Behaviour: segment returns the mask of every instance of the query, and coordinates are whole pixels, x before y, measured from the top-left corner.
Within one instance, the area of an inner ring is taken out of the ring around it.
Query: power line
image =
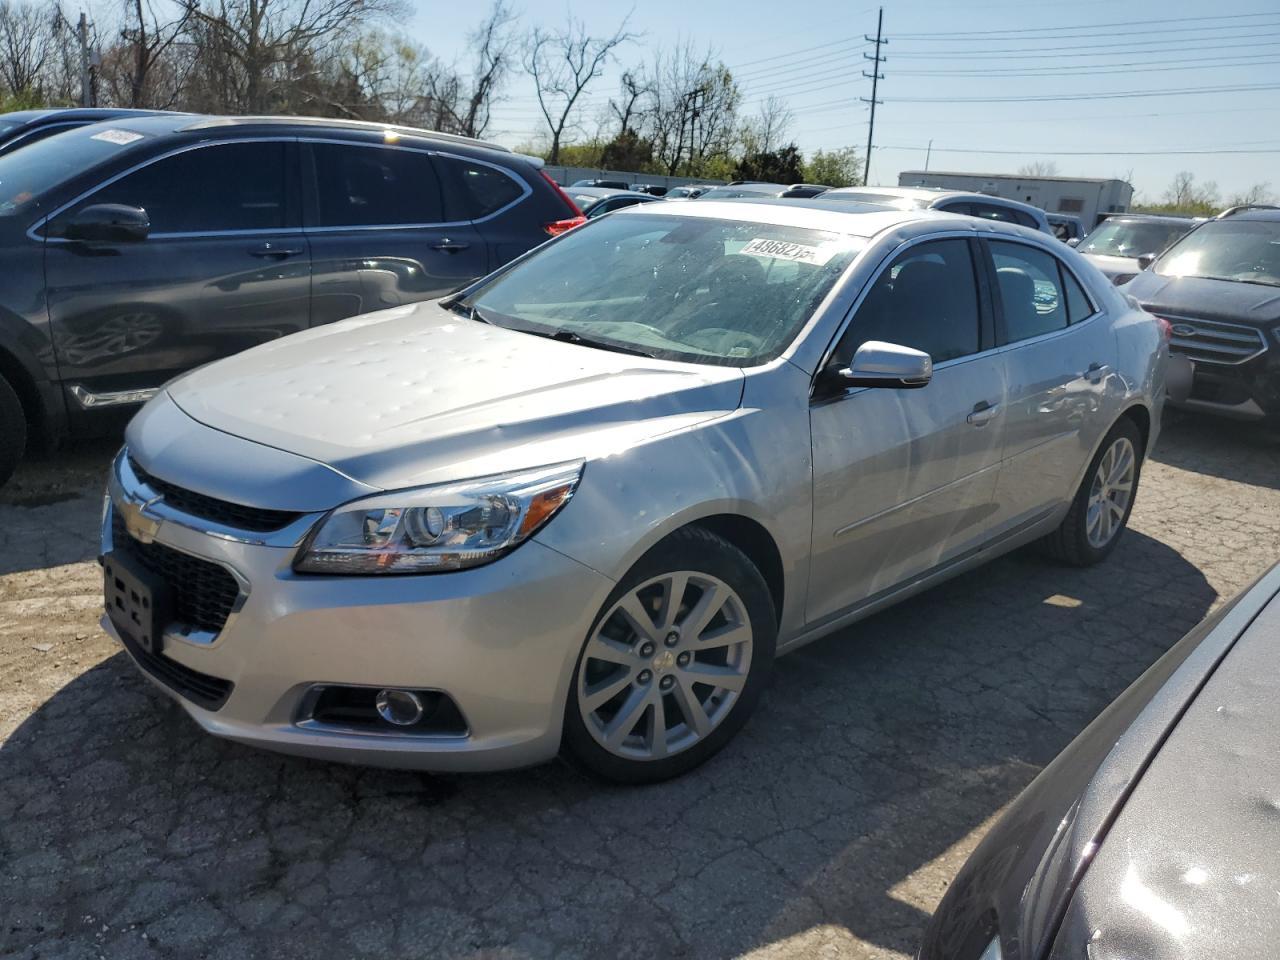
[[[1275,54],[1255,54],[1244,58],[1223,58],[1224,62],[1216,62],[1220,58],[1204,58],[1207,62],[1186,62],[1170,65],[1151,61],[1111,64],[1089,68],[1089,76],[1130,73],[1243,68],[1280,63]],[[1077,77],[1081,75],[1079,69],[1039,68],[998,68],[993,70],[907,70],[895,71],[895,75],[921,77],[945,77],[983,79],[993,77],[1023,77],[1027,78],[1068,76]]]
[[[1103,93],[1088,93],[1048,96],[978,97],[904,97],[892,98],[894,103],[957,103],[1054,102],[1140,98],[1156,96],[1181,96],[1220,93],[1248,92],[1280,89],[1280,83],[1240,85]]]
[[[1150,20],[1129,21],[1050,27],[1022,28],[962,33],[949,31],[936,33],[906,34],[899,35],[900,39],[954,38],[961,37],[991,37],[1001,35],[1021,35],[1051,31],[1072,30],[1085,30],[1095,32],[1103,28],[1133,26],[1149,27]],[[1212,21],[1251,19],[1276,16],[1273,12],[1174,18],[1163,19],[1162,23],[1186,23]],[[1161,32],[1148,29],[1144,32]]]
[[[1267,147],[1245,148],[1179,149],[1132,151],[1089,150],[1019,150],[976,148],[954,148],[932,147],[932,152],[966,154],[1061,157],[1066,156],[1152,156],[1185,155],[1252,154],[1280,154],[1280,145]],[[925,151],[926,147],[911,145],[882,145],[879,149],[889,149],[911,151]]]
[[[895,56],[916,59],[944,60],[953,59],[1017,59],[1038,58],[1047,53],[1070,52],[1082,57],[1111,56],[1133,53],[1173,53],[1187,51],[1231,50],[1259,44],[1249,43],[1200,44],[1184,38],[1172,42],[1185,45],[1174,47],[1163,47],[1159,45],[1170,41],[1125,41],[1113,44],[1090,43],[1050,47],[1026,47],[1009,50],[968,50],[955,52],[912,50],[898,52]],[[1246,41],[1259,37],[1280,37],[1280,31],[1260,32],[1253,31],[1239,36],[1207,38],[1212,41]],[[1154,50],[1142,49],[1155,46]],[[1102,51],[1095,54],[1089,51]]]

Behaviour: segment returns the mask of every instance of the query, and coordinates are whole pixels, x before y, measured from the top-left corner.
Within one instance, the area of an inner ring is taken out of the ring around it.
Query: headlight
[[[382,494],[341,506],[324,518],[304,543],[293,566],[298,572],[340,574],[425,573],[456,570],[492,562],[520,544],[558,512],[572,496],[583,470],[583,461],[453,483]]]

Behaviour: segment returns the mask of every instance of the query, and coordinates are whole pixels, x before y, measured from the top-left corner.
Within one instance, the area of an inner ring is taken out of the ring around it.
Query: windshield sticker
[[[764,238],[753,238],[740,252],[741,254],[797,262],[807,263],[819,266],[825,265],[838,251],[836,244],[811,245]]]
[[[107,142],[119,145],[125,145],[134,142],[143,138],[142,134],[130,131],[115,129],[108,129],[92,135],[90,139]]]

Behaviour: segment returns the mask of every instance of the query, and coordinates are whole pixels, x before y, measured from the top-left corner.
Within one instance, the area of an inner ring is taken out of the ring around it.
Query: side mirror
[[[1069,247],[1077,247],[1081,241],[1082,238],[1078,237],[1071,237],[1066,241]]]
[[[1153,264],[1157,257],[1157,254],[1153,253],[1146,253],[1137,257],[1137,262],[1140,269],[1144,271],[1148,269]]]
[[[926,386],[931,380],[933,366],[930,354],[908,347],[880,341],[867,341],[858,348],[849,366],[836,372],[839,382],[846,387],[859,387],[909,389],[917,389]]]
[[[92,242],[115,243],[128,243],[144,241],[148,236],[150,228],[149,214],[142,208],[121,204],[93,204],[77,212],[65,223],[62,234],[66,239]]]

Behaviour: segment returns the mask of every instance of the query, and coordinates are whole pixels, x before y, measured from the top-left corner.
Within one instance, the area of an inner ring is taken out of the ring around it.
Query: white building
[[[973,191],[1030,203],[1048,212],[1078,217],[1087,232],[1108,214],[1126,211],[1133,195],[1133,186],[1126,181],[1115,179],[1079,178],[911,170],[899,173],[899,186],[920,186]]]

